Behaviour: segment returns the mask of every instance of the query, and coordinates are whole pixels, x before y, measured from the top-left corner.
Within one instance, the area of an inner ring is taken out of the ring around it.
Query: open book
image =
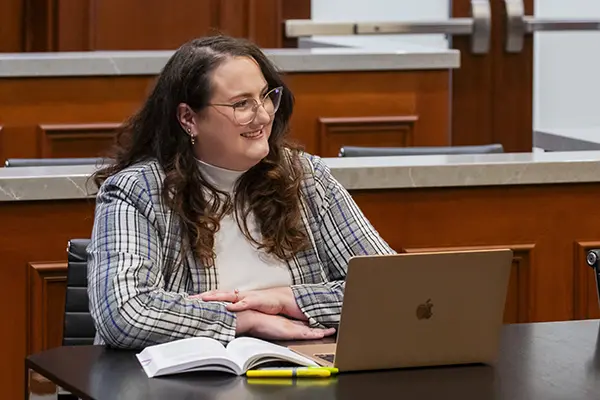
[[[305,366],[318,366],[315,362],[292,351],[285,347],[262,340],[248,337],[239,337],[231,341],[226,347],[214,339],[201,337],[193,337],[147,347],[136,356],[148,377],[153,377],[195,371],[219,371],[243,376],[247,371],[272,362],[281,362],[288,365]]]

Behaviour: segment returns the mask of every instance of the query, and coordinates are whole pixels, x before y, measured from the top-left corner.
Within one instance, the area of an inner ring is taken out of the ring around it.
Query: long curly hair
[[[110,156],[115,162],[94,173],[93,180],[99,188],[107,178],[136,163],[156,159],[166,174],[161,190],[163,200],[180,218],[184,248],[190,248],[205,267],[214,266],[214,236],[220,227],[219,222],[225,213],[234,211],[239,225],[247,239],[265,251],[285,261],[307,246],[308,238],[301,222],[301,186],[303,167],[300,158],[300,148],[286,139],[294,102],[293,95],[272,63],[257,46],[247,40],[221,36],[213,36],[193,40],[180,47],[164,66],[151,92],[142,107],[119,128]],[[180,103],[188,104],[195,112],[200,112],[207,107],[212,94],[211,74],[227,57],[249,56],[258,63],[270,89],[282,86],[283,92],[280,106],[274,117],[268,155],[240,177],[237,183],[234,198],[210,185],[200,173],[189,137],[178,121],[177,108]],[[254,238],[249,231],[247,221],[252,212],[260,229],[262,238]]]

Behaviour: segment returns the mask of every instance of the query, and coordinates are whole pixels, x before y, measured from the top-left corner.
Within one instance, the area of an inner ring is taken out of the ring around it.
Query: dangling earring
[[[192,134],[191,136],[191,129],[189,128],[187,128],[187,131],[190,136],[191,144],[194,145],[195,143],[195,138]]]

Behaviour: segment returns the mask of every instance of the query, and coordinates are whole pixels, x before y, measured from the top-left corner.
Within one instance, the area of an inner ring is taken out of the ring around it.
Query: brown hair
[[[219,222],[224,213],[234,211],[244,235],[259,247],[283,260],[288,260],[298,251],[306,247],[307,237],[301,222],[300,188],[303,170],[298,149],[285,139],[293,109],[294,97],[274,66],[257,46],[245,40],[222,36],[213,36],[193,40],[180,47],[166,64],[143,106],[119,129],[111,157],[115,162],[96,173],[93,178],[98,188],[110,176],[140,161],[157,160],[166,174],[162,189],[163,200],[179,216],[182,227],[184,248],[190,244],[195,254],[205,266],[214,266],[214,235],[219,228]],[[245,56],[253,58],[258,64],[270,89],[282,86],[283,92],[280,106],[274,118],[267,156],[244,174],[238,181],[234,199],[213,187],[202,177],[188,136],[179,123],[177,116],[177,104],[186,103],[196,112],[202,111],[208,104],[212,93],[210,73],[229,56]],[[246,222],[251,211],[254,215],[263,238],[259,241],[250,234]],[[207,200],[202,189],[207,189],[211,196]]]

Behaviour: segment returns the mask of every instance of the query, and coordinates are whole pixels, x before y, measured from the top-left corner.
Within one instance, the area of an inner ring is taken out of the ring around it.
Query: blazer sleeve
[[[318,249],[328,272],[329,282],[314,284],[301,284],[292,286],[296,301],[299,307],[307,317],[311,326],[320,327],[337,327],[339,323],[344,294],[347,265],[352,256],[361,255],[392,254],[396,253],[379,234],[362,212],[354,201],[349,193],[331,174],[326,164],[318,156],[311,156],[311,162],[314,169],[315,191],[312,195],[313,201],[321,202],[316,227],[321,238],[322,247]]]
[[[88,248],[88,289],[91,313],[98,333],[107,345],[119,348],[133,349],[187,337],[200,336],[213,338],[225,344],[234,338],[236,321],[234,314],[226,310],[224,303],[203,301],[191,298],[185,293],[171,292],[164,290],[161,241],[156,224],[156,214],[148,191],[136,174],[124,174],[111,177],[102,185],[97,195],[94,225],[90,244]]]

